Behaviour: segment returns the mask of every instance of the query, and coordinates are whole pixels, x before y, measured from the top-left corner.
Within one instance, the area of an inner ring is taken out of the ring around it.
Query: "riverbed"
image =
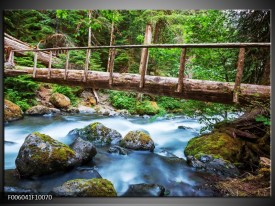
[[[118,196],[124,196],[130,185],[143,183],[150,184],[158,184],[164,187],[166,196],[213,196],[214,192],[209,189],[199,190],[198,186],[204,184],[204,180],[201,173],[197,172],[186,164],[185,157],[183,152],[189,140],[198,135],[200,130],[204,125],[199,123],[197,119],[192,119],[181,116],[154,118],[148,118],[131,116],[125,117],[108,117],[91,114],[75,114],[73,115],[61,115],[27,116],[20,120],[6,124],[4,128],[5,140],[5,186],[12,186],[39,192],[49,192],[54,186],[58,186],[64,182],[64,178],[66,175],[66,180],[74,177],[76,171],[58,176],[50,176],[41,180],[24,180],[16,181],[12,174],[13,169],[15,169],[15,160],[19,150],[27,135],[35,131],[46,134],[59,141],[69,145],[74,140],[67,134],[72,130],[78,128],[82,128],[93,122],[99,122],[110,128],[117,130],[124,137],[129,131],[136,130],[145,130],[149,133],[155,144],[155,148],[154,152],[129,150],[128,155],[111,154],[107,152],[108,147],[97,147],[97,154],[91,162],[78,168],[78,171],[88,170],[93,173],[111,181],[116,189]],[[86,174],[82,173],[84,177],[88,178]],[[78,178],[82,175],[77,172]]]

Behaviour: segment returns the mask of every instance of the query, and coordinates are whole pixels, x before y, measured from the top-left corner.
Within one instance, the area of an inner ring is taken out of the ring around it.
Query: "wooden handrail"
[[[67,50],[85,50],[89,49],[93,50],[100,49],[109,49],[113,48],[120,49],[141,48],[236,48],[257,47],[270,47],[272,43],[206,43],[202,44],[160,44],[140,45],[122,45],[102,46],[81,47],[59,47],[53,48],[39,49],[35,49],[15,50],[11,50],[15,52],[30,51],[46,51]]]

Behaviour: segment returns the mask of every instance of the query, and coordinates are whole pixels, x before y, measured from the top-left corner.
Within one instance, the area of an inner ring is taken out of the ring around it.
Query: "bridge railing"
[[[238,95],[240,91],[240,86],[243,73],[245,54],[245,48],[254,47],[266,47],[270,49],[271,43],[207,43],[203,44],[161,44],[139,45],[122,45],[102,46],[80,47],[63,47],[39,49],[12,50],[10,54],[9,60],[13,65],[14,59],[14,52],[34,52],[34,57],[33,78],[37,77],[36,76],[37,64],[37,57],[38,52],[45,51],[50,51],[50,58],[48,68],[48,78],[51,78],[51,72],[53,51],[61,50],[66,51],[66,58],[64,78],[66,81],[69,67],[70,50],[86,50],[88,54],[92,50],[107,49],[111,49],[111,55],[109,61],[108,60],[109,84],[112,85],[113,83],[113,73],[115,54],[115,49],[123,49],[140,48],[145,49],[144,55],[141,56],[140,67],[140,83],[139,87],[143,89],[145,82],[145,78],[148,62],[148,49],[153,48],[181,48],[182,50],[180,58],[180,64],[178,76],[178,83],[177,87],[176,92],[183,92],[183,84],[185,65],[187,49],[190,48],[239,48],[239,52],[237,66],[237,70],[234,88],[233,93],[233,102],[238,104]],[[84,71],[84,76],[83,81],[86,82],[87,80],[88,70],[90,62],[90,58],[87,54],[86,57]]]

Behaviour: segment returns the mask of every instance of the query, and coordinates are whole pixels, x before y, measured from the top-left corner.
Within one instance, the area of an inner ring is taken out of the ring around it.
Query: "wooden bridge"
[[[148,94],[168,96],[172,97],[229,104],[238,103],[242,104],[252,100],[265,101],[270,101],[271,86],[256,85],[248,84],[241,84],[244,64],[245,48],[252,47],[265,47],[270,48],[271,43],[221,43],[217,44],[172,44],[138,45],[101,46],[79,47],[67,47],[40,49],[13,49],[10,53],[8,62],[14,64],[14,53],[34,52],[34,67],[24,67],[17,65],[13,69],[5,68],[4,72],[5,76],[14,76],[26,74],[32,75],[37,81],[70,85],[77,85],[86,87],[108,89],[115,90],[130,91]],[[235,82],[222,82],[201,80],[189,79],[184,77],[186,53],[188,48],[239,48],[239,53],[237,65],[237,72]],[[180,64],[178,78],[146,75],[149,53],[149,48],[181,48],[182,52],[179,58]],[[139,74],[121,73],[113,73],[115,54],[115,49],[128,49],[131,48],[142,48]],[[88,70],[90,62],[90,51],[99,49],[110,49],[110,54],[108,64],[108,72],[101,72]],[[86,58],[84,70],[70,70],[69,66],[70,50],[86,50]],[[66,63],[63,69],[52,68],[53,52],[59,50],[66,51]],[[48,68],[37,68],[37,61],[42,52],[49,54]]]

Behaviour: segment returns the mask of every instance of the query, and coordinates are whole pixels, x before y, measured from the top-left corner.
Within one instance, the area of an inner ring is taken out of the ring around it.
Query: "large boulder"
[[[50,101],[55,107],[60,108],[65,108],[69,107],[71,103],[69,98],[66,96],[62,94],[58,93],[53,93],[50,98]]]
[[[100,178],[94,178],[92,179],[79,179],[71,180],[66,182],[61,186],[55,188],[49,193],[55,196],[78,197],[113,197],[117,196],[117,194],[112,183],[108,180]]]
[[[23,118],[23,113],[20,107],[17,105],[8,100],[5,99],[4,102],[4,120],[5,122],[17,120]]]
[[[165,189],[162,185],[154,184],[147,184],[141,183],[143,184],[136,184],[130,185],[128,189],[123,195],[123,196],[140,197],[150,197],[154,196],[159,197],[164,196],[165,190]]]
[[[86,141],[79,137],[77,138],[76,138],[74,142],[70,145],[71,149],[77,153],[77,155],[81,162],[81,164],[83,164],[92,160],[92,159],[97,153],[95,146],[89,141]]]
[[[48,107],[41,105],[36,105],[38,106],[34,106],[28,109],[25,113],[25,114],[30,115],[39,115],[50,114],[51,112],[51,111]]]
[[[154,143],[149,134],[148,134],[143,131],[138,130],[134,131],[131,131],[128,133],[126,135],[122,140],[120,143],[120,146],[130,149],[137,150],[145,150],[154,151],[155,146]]]
[[[78,164],[79,164],[79,160],[75,151],[74,151],[66,145],[51,138],[50,136],[38,133],[39,132],[34,132],[27,136],[23,144],[20,149],[17,157],[15,162],[17,170],[21,177],[28,177],[39,176],[53,173],[59,171],[64,171],[69,169],[73,167]]]
[[[78,129],[70,131],[68,135],[75,135],[79,136],[85,140],[88,140],[96,144],[103,145],[117,144],[118,143],[121,141],[122,137],[120,133],[113,129],[111,129],[98,122],[96,122],[87,126],[82,129]]]
[[[238,163],[241,157],[241,153],[243,144],[241,140],[237,138],[233,138],[227,134],[216,131],[215,132],[197,137],[194,138],[190,140],[189,141],[184,151],[185,156],[193,156],[198,159],[198,157],[199,157],[205,154],[210,155],[211,155],[215,158],[221,158],[230,162],[234,163]]]

